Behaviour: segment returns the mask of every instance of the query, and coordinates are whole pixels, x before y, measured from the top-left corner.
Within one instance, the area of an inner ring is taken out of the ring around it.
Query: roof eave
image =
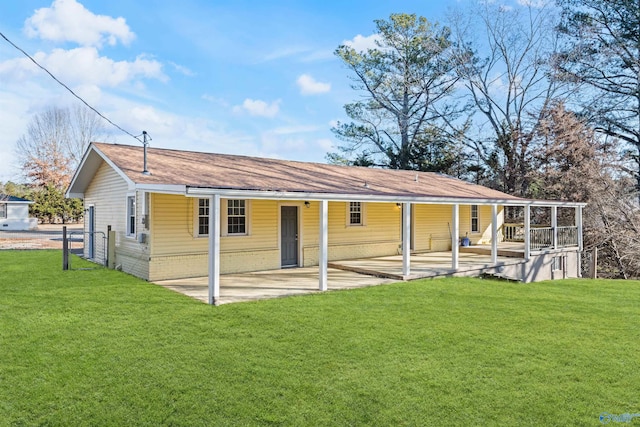
[[[106,162],[120,177],[122,177],[130,188],[136,184],[100,150],[92,143],[91,143],[87,149],[65,193],[65,198],[83,198],[86,189],[100,166],[102,161]]]
[[[488,198],[475,197],[465,198],[461,197],[429,196],[376,195],[328,193],[300,192],[272,191],[266,191],[231,189],[220,189],[204,187],[186,186],[185,195],[189,197],[206,197],[216,194],[226,198],[236,197],[240,198],[263,199],[282,199],[316,201],[326,200],[331,201],[363,201],[389,203],[407,202],[408,203],[441,204],[488,205],[496,204],[507,206],[520,206],[527,205],[534,206],[585,207],[586,203],[534,200],[514,198]]]

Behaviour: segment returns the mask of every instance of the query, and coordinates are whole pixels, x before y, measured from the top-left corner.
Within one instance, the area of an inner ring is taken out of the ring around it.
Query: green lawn
[[[62,272],[60,251],[0,251],[0,425],[331,425],[597,425],[600,413],[640,413],[640,282],[571,280],[527,285],[465,278],[418,281],[370,288],[213,307],[118,272],[99,269]],[[87,267],[89,263],[73,258],[73,267]]]

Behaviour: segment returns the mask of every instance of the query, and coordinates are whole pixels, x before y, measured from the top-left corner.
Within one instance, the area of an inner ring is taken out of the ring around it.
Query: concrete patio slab
[[[297,268],[225,275],[220,275],[220,297],[219,304],[250,301],[320,292],[318,288],[318,267]],[[379,285],[395,282],[394,280],[369,276],[330,268],[328,272],[329,290],[348,289]],[[159,281],[154,283],[204,302],[208,302],[208,277],[203,277]]]
[[[320,292],[318,288],[318,266],[265,271],[237,274],[220,275],[220,295],[219,304],[248,301],[314,293]],[[350,289],[391,283],[403,280],[402,270],[402,255],[338,261],[330,263],[328,271],[328,290]],[[411,254],[411,275],[404,280],[445,276],[478,276],[485,270],[492,267],[490,255],[471,253],[459,253],[459,269],[455,271],[451,269],[451,252],[433,252],[431,253]],[[154,283],[204,302],[208,302],[208,277],[203,277],[158,281]],[[523,262],[522,258],[498,257],[498,265],[516,264]]]

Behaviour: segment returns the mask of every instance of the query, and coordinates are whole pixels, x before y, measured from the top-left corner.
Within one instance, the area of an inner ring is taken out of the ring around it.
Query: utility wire
[[[0,31],[0,36],[10,44],[16,49],[22,53],[29,59],[38,67],[48,74],[50,77],[63,87],[95,113],[109,123],[121,131],[139,141],[140,143],[139,136],[134,135],[121,127],[109,119],[88,103],[65,84],[62,82],[43,66],[38,63],[34,58],[25,51],[10,40]]]

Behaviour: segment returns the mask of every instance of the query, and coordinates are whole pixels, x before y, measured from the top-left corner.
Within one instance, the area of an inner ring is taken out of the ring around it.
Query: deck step
[[[406,279],[401,275],[374,270],[367,269],[359,267],[349,266],[337,263],[329,262],[327,267],[347,271],[358,273],[375,277],[384,278],[401,281]]]

